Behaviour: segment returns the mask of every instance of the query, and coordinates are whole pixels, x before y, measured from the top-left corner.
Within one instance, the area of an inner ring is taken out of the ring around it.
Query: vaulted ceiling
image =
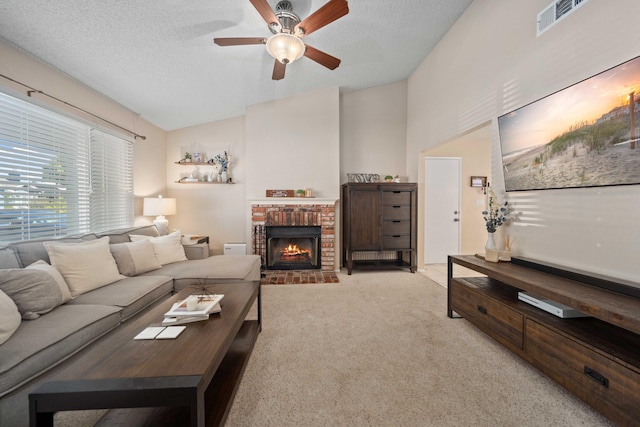
[[[342,60],[340,66],[332,71],[305,57],[287,66],[285,79],[272,81],[273,60],[262,45],[220,47],[213,43],[213,37],[267,37],[271,35],[266,23],[248,0],[1,0],[0,5],[0,39],[85,84],[128,108],[162,129],[170,130],[241,115],[246,106],[329,87],[339,87],[342,92],[367,88],[408,78],[473,0],[350,0],[347,15],[305,37],[304,42]],[[295,14],[303,19],[324,5],[327,0],[290,0]],[[278,0],[267,0],[274,10]]]

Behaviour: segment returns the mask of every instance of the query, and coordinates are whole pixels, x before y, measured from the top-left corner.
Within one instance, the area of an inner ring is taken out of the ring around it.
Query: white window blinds
[[[43,237],[56,237],[71,234],[129,226],[133,225],[133,209],[132,146],[129,142],[97,130],[86,124],[55,113],[4,94],[0,93],[0,243]]]

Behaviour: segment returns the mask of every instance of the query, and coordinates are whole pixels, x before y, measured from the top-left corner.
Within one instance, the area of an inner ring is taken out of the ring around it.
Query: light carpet
[[[446,318],[446,289],[420,274],[380,271],[339,274],[340,284],[271,285],[263,286],[263,328],[249,362],[227,421],[227,426],[547,426],[608,426],[612,424],[585,404],[462,319]],[[58,417],[59,425],[78,427],[84,425],[74,416],[67,413]]]

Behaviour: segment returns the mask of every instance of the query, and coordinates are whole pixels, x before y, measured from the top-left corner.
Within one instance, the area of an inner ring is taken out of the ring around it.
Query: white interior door
[[[425,231],[424,242],[425,264],[443,263],[447,262],[447,255],[458,255],[460,250],[460,215],[461,171],[461,158],[437,157],[425,157]]]

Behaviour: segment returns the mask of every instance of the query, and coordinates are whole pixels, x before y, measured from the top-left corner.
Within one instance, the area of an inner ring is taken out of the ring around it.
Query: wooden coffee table
[[[213,284],[206,287],[210,293],[225,294],[221,302],[222,312],[211,316],[209,320],[187,324],[185,330],[174,340],[133,340],[134,336],[150,325],[159,325],[165,313],[175,301],[184,298],[194,291],[187,288],[135,319],[131,319],[75,356],[64,370],[51,381],[43,384],[29,394],[31,426],[53,426],[53,414],[58,411],[115,408],[139,408],[160,407],[152,415],[166,421],[166,413],[181,424],[193,426],[216,426],[224,423],[243,373],[261,328],[261,302],[259,282],[241,282],[230,284]],[[257,299],[258,320],[245,320],[250,309]]]

